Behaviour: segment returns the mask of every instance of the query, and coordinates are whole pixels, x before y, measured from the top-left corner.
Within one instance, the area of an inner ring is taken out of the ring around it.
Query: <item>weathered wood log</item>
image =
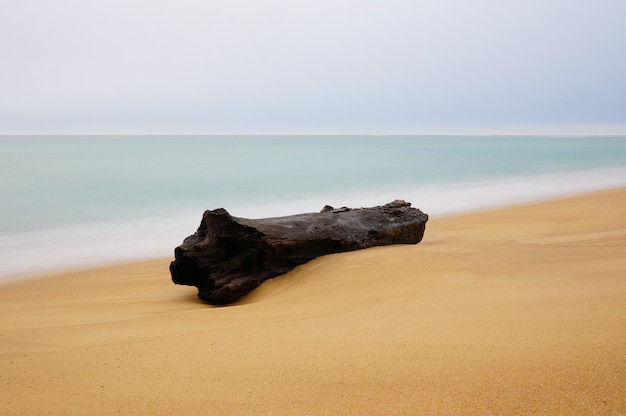
[[[249,219],[233,217],[223,208],[205,212],[197,232],[184,240],[183,244],[175,249],[175,260],[169,265],[173,283],[198,287],[198,296],[207,303],[218,305],[233,303],[268,279],[281,275],[306,262],[323,255],[391,244],[417,244],[422,240],[428,216],[405,201],[397,200],[383,206],[356,209],[324,207],[321,212],[262,219]]]

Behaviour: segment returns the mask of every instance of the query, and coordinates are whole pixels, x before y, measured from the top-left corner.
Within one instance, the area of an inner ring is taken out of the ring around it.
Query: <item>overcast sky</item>
[[[35,133],[426,133],[434,131],[508,130],[540,127],[614,129],[626,126],[626,0],[434,0],[430,1],[374,0],[227,0],[0,0],[0,134]]]

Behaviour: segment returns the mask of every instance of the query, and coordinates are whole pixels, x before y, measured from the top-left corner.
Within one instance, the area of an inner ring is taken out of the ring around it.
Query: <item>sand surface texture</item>
[[[517,414],[608,415],[626,414],[626,188],[557,201],[448,218],[430,218],[423,243],[413,246],[390,246],[322,257],[264,284],[236,306],[210,307],[195,299],[195,288],[177,286],[170,282],[167,259],[62,274],[0,286],[0,415],[144,414],[149,415],[195,414],[200,415],[373,415],[396,414],[419,415]],[[181,239],[191,231],[181,229]]]

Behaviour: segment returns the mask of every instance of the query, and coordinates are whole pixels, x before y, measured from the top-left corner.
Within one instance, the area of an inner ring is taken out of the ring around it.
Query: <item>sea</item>
[[[595,190],[626,186],[626,136],[587,137],[527,136],[262,136],[0,136],[0,282],[25,278],[33,274],[113,263],[173,256],[174,248],[196,231],[204,211],[223,207],[236,217],[260,218],[319,211],[324,205],[358,207],[381,205],[397,199],[407,200],[433,218],[473,211],[562,197]]]

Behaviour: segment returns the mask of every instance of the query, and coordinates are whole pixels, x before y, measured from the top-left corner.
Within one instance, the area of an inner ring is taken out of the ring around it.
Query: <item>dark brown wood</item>
[[[198,287],[198,297],[211,304],[222,305],[233,303],[257,287],[266,280],[283,274],[302,264],[322,255],[393,244],[417,244],[422,240],[428,216],[405,201],[397,200],[382,206],[355,209],[324,207],[321,212],[262,219],[249,219],[233,217],[223,208],[205,212],[198,230],[194,235],[187,237],[181,245],[175,249],[175,260],[169,265],[173,283]]]

